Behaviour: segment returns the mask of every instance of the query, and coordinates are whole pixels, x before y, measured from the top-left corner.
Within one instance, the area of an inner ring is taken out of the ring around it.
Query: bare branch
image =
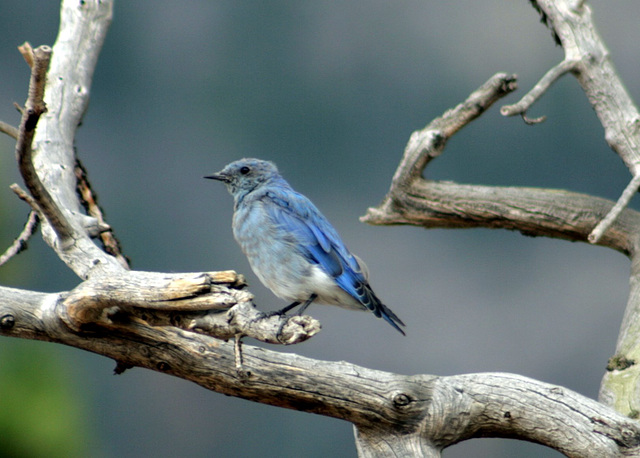
[[[33,164],[32,152],[32,143],[39,118],[46,110],[44,99],[46,77],[51,55],[51,48],[47,46],[41,46],[33,50],[27,43],[21,47],[21,51],[30,65],[32,70],[29,88],[29,95],[23,111],[16,148],[16,155],[19,164],[20,172],[28,189],[45,217],[56,233],[62,246],[68,246],[73,231],[49,193],[40,180]]]
[[[431,228],[437,227],[458,228],[479,227],[502,228],[517,230],[525,234],[586,241],[593,228],[615,205],[607,200],[567,191],[532,188],[476,186],[422,179],[422,172],[431,160],[442,153],[450,136],[477,116],[469,116],[469,112],[463,107],[475,107],[482,100],[485,108],[508,92],[501,89],[501,81],[506,82],[511,90],[515,87],[515,81],[504,74],[498,74],[469,96],[463,104],[446,112],[423,129],[412,134],[392,182],[390,190],[381,205],[376,208],[370,208],[361,221],[373,224],[411,224]],[[638,240],[637,229],[640,225],[640,213],[630,210],[624,210],[623,217],[612,225],[610,231],[599,243],[629,255],[636,251]]]
[[[76,130],[88,103],[89,91],[96,61],[112,16],[113,0],[89,0],[79,3],[72,0],[62,0],[60,29],[53,50],[53,54],[49,70],[45,98],[48,110],[41,118],[33,142],[33,149],[39,153],[34,158],[34,165],[44,186],[62,211],[61,215],[71,232],[70,242],[63,246],[58,242],[58,237],[45,219],[42,225],[43,239],[53,248],[61,259],[82,279],[108,272],[119,272],[124,268],[122,262],[99,249],[90,237],[98,235],[109,226],[84,213],[79,201],[76,187],[74,141]]]
[[[598,239],[597,243],[617,250],[627,255],[635,253],[638,247],[638,228],[640,224],[640,213],[624,208],[626,200],[621,199],[617,208],[611,201],[569,191],[532,188],[477,186],[422,179],[423,171],[431,160],[442,153],[450,136],[473,119],[463,107],[473,106],[478,99],[489,101],[486,107],[510,91],[498,91],[499,81],[507,75],[497,74],[469,97],[464,103],[435,119],[423,129],[413,133],[408,142],[402,159],[395,174],[388,194],[378,207],[369,209],[361,221],[371,224],[409,224],[432,228],[438,227],[455,228],[482,227],[517,230],[527,235],[545,236],[586,242],[594,227],[615,209],[614,218],[607,222],[609,233]],[[511,106],[510,113],[518,115],[518,110],[525,110],[543,90],[537,88],[530,97],[525,96],[518,104]],[[561,73],[570,70],[571,65],[567,64],[547,78],[541,89]],[[511,77],[510,90],[515,88],[515,77]],[[629,199],[632,195],[630,191],[623,195]],[[615,220],[615,215],[623,215],[619,220]]]
[[[500,110],[502,115],[507,116],[521,115],[527,124],[536,124],[544,121],[547,118],[544,116],[533,119],[526,117],[526,112],[551,86],[555,81],[568,72],[573,70],[576,66],[576,62],[564,59],[561,63],[550,69],[530,91],[516,104],[503,106]]]
[[[23,229],[19,235],[9,248],[0,256],[0,266],[1,266],[14,256],[26,249],[27,243],[29,239],[33,234],[37,228],[38,222],[38,217],[36,212],[32,210],[29,214],[28,219]]]
[[[390,192],[378,207],[368,209],[367,214],[360,219],[364,222],[377,225],[415,225],[427,228],[468,228],[477,227],[516,230],[528,236],[541,236],[586,242],[593,228],[613,208],[614,203],[608,200],[574,192],[552,189],[467,185],[450,182],[417,179],[405,194]],[[626,208],[598,243],[631,256],[638,248],[638,228],[640,224],[640,213]]]
[[[517,89],[516,76],[499,73],[490,78],[487,82],[474,92],[462,103],[456,107],[444,113],[442,117],[436,119],[423,129],[413,133],[405,149],[403,158],[393,178],[391,192],[402,189],[410,185],[422,172],[430,160],[440,155],[447,140],[459,130],[478,117],[500,98]]]
[[[553,447],[571,457],[622,457],[639,453],[640,425],[605,406],[569,390],[516,375],[495,373],[440,377],[429,375],[404,376],[369,369],[344,362],[319,361],[292,354],[274,352],[250,346],[243,346],[242,374],[236,368],[235,345],[172,327],[151,326],[144,320],[111,313],[111,324],[106,322],[81,332],[71,331],[60,314],[66,294],[45,294],[0,287],[0,335],[58,342],[91,351],[115,359],[119,369],[138,366],[169,374],[192,381],[210,390],[267,404],[344,419],[356,425],[358,449],[369,451],[362,456],[383,456],[392,452],[397,456],[415,456],[418,450],[424,456],[439,456],[440,450],[463,440],[475,437],[508,437],[524,439]]]
[[[637,193],[640,186],[640,176],[635,176],[633,178],[625,189],[617,202],[607,214],[598,224],[588,236],[588,241],[591,243],[597,243],[609,228],[619,216],[622,211],[626,208],[635,194]]]
[[[264,342],[289,345],[306,340],[320,331],[320,323],[308,316],[267,315],[257,310],[251,301],[253,297],[251,293],[244,291],[244,278],[233,271],[198,273],[168,274],[134,271],[124,271],[120,276],[115,274],[93,278],[84,282],[66,295],[59,308],[59,315],[70,329],[79,332],[99,326],[111,327],[121,325],[136,317],[154,326],[174,326],[185,330],[209,335],[224,340],[240,335],[251,337]]]
[[[0,121],[0,132],[4,133],[17,140],[19,135],[19,129],[11,125],[4,122]]]

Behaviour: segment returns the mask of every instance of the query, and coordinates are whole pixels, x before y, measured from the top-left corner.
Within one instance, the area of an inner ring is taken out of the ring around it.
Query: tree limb
[[[527,235],[551,237],[577,241],[586,241],[593,228],[609,213],[614,203],[607,200],[569,191],[534,188],[465,185],[446,181],[424,180],[422,173],[432,159],[442,154],[448,140],[460,129],[472,121],[501,97],[516,89],[515,77],[497,73],[456,108],[447,111],[424,128],[412,134],[405,149],[403,157],[393,178],[389,192],[381,204],[375,208],[370,208],[361,221],[373,224],[409,224],[432,228],[440,227],[453,228],[487,227],[517,230]],[[626,208],[619,219],[611,222],[610,229],[598,243],[629,255],[636,253],[640,213]]]
[[[510,187],[476,186],[426,180],[421,175],[432,158],[441,154],[448,138],[447,131],[455,131],[473,119],[462,115],[457,108],[446,112],[423,129],[412,134],[386,197],[378,207],[369,209],[361,220],[373,224],[411,224],[426,227],[485,227],[517,230],[527,235],[586,241],[614,249],[630,257],[632,264],[629,298],[612,363],[602,382],[599,400],[636,419],[640,416],[640,393],[636,388],[640,383],[640,257],[638,253],[640,234],[640,213],[626,207],[638,186],[638,170],[640,166],[640,132],[637,128],[640,118],[638,111],[611,63],[608,51],[595,29],[589,7],[581,1],[557,0],[532,0],[532,4],[540,11],[565,53],[565,61],[548,72],[534,88],[517,103],[503,108],[503,115],[522,114],[562,75],[569,71],[577,78],[605,129],[605,138],[613,150],[618,153],[632,173],[633,178],[617,203],[594,197],[562,190]],[[483,91],[477,90],[460,107],[467,104]]]
[[[40,180],[33,164],[32,150],[32,142],[35,135],[36,127],[40,118],[47,110],[44,100],[46,77],[52,52],[49,46],[41,46],[33,50],[27,42],[19,48],[31,68],[31,75],[28,98],[23,110],[16,147],[16,151],[20,172],[31,195],[38,204],[40,210],[55,232],[63,250],[70,244],[73,231],[61,213],[60,209]]]
[[[361,217],[361,221],[377,225],[415,225],[427,228],[470,228],[477,227],[516,230],[528,236],[541,236],[586,242],[592,228],[608,214],[614,203],[608,200],[574,192],[553,189],[467,185],[452,182],[425,180],[419,177],[403,192],[392,189],[378,207],[368,209],[367,214]],[[626,208],[598,243],[628,255],[636,252],[638,247],[637,229],[640,224],[640,213]]]
[[[99,221],[83,212],[76,192],[75,158],[73,142],[76,130],[86,109],[94,68],[111,20],[113,5],[112,0],[97,0],[78,2],[71,0],[63,0],[61,8],[61,17],[59,33],[53,48],[53,53],[47,78],[45,100],[48,110],[40,119],[33,141],[33,150],[38,153],[33,157],[33,165],[45,187],[58,207],[62,209],[63,217],[69,227],[71,243],[60,244],[57,234],[45,220],[42,225],[43,238],[56,252],[60,258],[82,279],[108,272],[120,273],[124,266],[116,259],[98,248],[90,238],[101,231]],[[36,202],[41,206],[38,196],[34,195]]]
[[[244,278],[231,271],[185,274],[164,274],[148,272],[131,271],[118,275],[113,275],[87,280],[66,295],[61,304],[60,315],[64,322],[73,330],[94,329],[96,325],[111,326],[115,320],[122,320],[124,316],[135,316],[154,326],[172,326],[209,335],[224,340],[239,336],[248,336],[264,342],[289,345],[305,341],[320,331],[320,323],[308,316],[267,315],[257,310],[251,302],[253,294],[240,290],[245,287]]]
[[[404,451],[421,451],[408,456],[438,456],[441,450],[460,441],[476,437],[508,437],[524,439],[554,447],[569,456],[577,457],[628,456],[640,452],[640,425],[604,406],[569,390],[516,375],[495,373],[439,377],[431,375],[403,376],[361,367],[345,362],[327,362],[245,346],[243,352],[243,376],[237,372],[233,344],[173,327],[155,327],[138,318],[114,313],[102,324],[77,332],[67,326],[64,317],[66,310],[65,304],[75,294],[37,293],[0,287],[0,334],[56,342],[88,350],[118,360],[120,368],[138,366],[186,379],[214,391],[276,406],[338,418],[351,422],[356,426],[358,446],[364,456],[407,456]]]
[[[598,117],[605,131],[605,139],[613,151],[617,153],[631,172],[633,179],[616,204],[589,237],[590,243],[597,243],[611,222],[630,201],[630,191],[637,191],[640,180],[640,132],[637,126],[640,122],[640,115],[637,108],[616,71],[610,58],[610,53],[595,27],[589,6],[583,1],[531,0],[535,7],[543,15],[545,22],[553,31],[554,35],[565,51],[565,58],[562,63],[550,70],[522,100],[515,105],[502,107],[501,112],[506,115],[525,113],[527,108],[544,93],[559,76],[571,71],[581,86]]]
[[[607,407],[566,389],[510,374],[476,374],[447,377],[428,375],[403,376],[364,368],[344,362],[326,362],[246,346],[242,355],[242,372],[238,372],[239,336],[248,335],[272,343],[296,343],[315,334],[320,325],[309,317],[268,316],[256,310],[240,276],[230,272],[171,274],[129,271],[123,264],[97,247],[91,239],[106,224],[97,217],[84,215],[77,195],[73,141],[76,128],[86,108],[93,69],[111,18],[112,2],[108,0],[63,1],[61,26],[50,67],[46,97],[49,112],[41,116],[34,140],[34,168],[70,227],[70,244],[62,246],[63,235],[51,228],[56,225],[43,221],[43,236],[61,258],[85,281],[71,291],[46,294],[0,287],[0,335],[56,342],[80,348],[115,359],[117,373],[135,365],[180,377],[214,391],[263,403],[348,420],[355,425],[358,451],[362,456],[407,455],[439,456],[442,449],[472,437],[512,437],[545,444],[573,457],[628,456],[640,453],[640,425]],[[383,207],[370,210],[369,217],[387,224],[416,223],[426,226],[466,227],[483,224],[572,239],[586,238],[585,225],[611,208],[611,202],[561,191],[508,188],[476,187],[426,181],[420,176],[430,160],[441,154],[448,139],[515,87],[515,77],[498,73],[464,102],[412,136]],[[599,242],[631,255],[636,254],[638,214],[625,209]],[[235,345],[224,341],[235,336]],[[34,195],[38,208],[42,199]]]
[[[378,208],[370,208],[361,221],[373,224],[409,224],[432,228],[438,227],[453,228],[487,227],[517,230],[527,235],[544,236],[574,240],[586,241],[593,228],[615,204],[607,200],[569,191],[533,188],[465,185],[424,179],[421,174],[431,160],[441,154],[451,136],[473,120],[493,103],[515,88],[515,77],[510,77],[505,74],[497,74],[454,109],[447,111],[424,128],[412,134],[405,149],[403,157],[393,178],[389,192]],[[610,229],[598,243],[629,255],[636,252],[640,219],[640,213],[627,209],[612,225]]]
[[[36,212],[32,210],[29,214],[27,221],[22,231],[7,250],[0,256],[0,267],[17,254],[26,249],[27,243],[29,239],[33,234],[37,228],[38,222],[39,220]]]

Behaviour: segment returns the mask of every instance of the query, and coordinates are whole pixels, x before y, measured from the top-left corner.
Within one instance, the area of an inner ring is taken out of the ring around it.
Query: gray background
[[[603,248],[487,230],[426,230],[410,227],[369,227],[357,219],[383,198],[410,134],[459,102],[497,71],[517,72],[521,89],[504,102],[515,103],[563,54],[526,0],[361,2],[221,1],[161,2],[119,2],[95,75],[89,111],[77,136],[78,150],[111,223],[135,269],[171,272],[234,269],[246,274],[259,306],[268,311],[284,305],[257,281],[231,235],[232,201],[223,186],[200,178],[245,155],[274,160],[294,187],[311,198],[340,231],[348,246],[368,263],[375,291],[408,325],[406,338],[369,314],[313,305],[308,311],[324,324],[319,336],[294,348],[269,348],[327,360],[344,360],[368,367],[405,374],[426,373],[445,375],[485,371],[509,371],[566,387],[595,398],[607,360],[613,350],[627,295],[628,261],[619,254]],[[261,405],[213,393],[182,380],[138,368],[112,377],[113,361],[74,349],[2,338],[0,342],[0,371],[7,375],[12,357],[27,363],[31,380],[74,402],[75,427],[63,433],[86,445],[80,454],[102,457],[155,456],[217,456],[354,457],[353,429],[345,422]],[[616,199],[630,178],[621,161],[607,148],[600,125],[575,79],[565,76],[533,109],[530,116],[548,115],[546,123],[530,128],[518,118],[502,118],[496,107],[455,136],[427,173],[429,178],[482,184],[557,187]],[[18,116],[11,104],[25,100],[29,71],[15,47],[27,39],[34,45],[54,43],[58,24],[58,4],[51,0],[3,2],[0,6],[0,119],[17,125]],[[639,99],[637,5],[633,0],[590,1],[599,30],[632,97]],[[79,281],[39,240],[34,240],[27,252],[0,269],[1,284],[47,291],[70,289]],[[0,251],[19,231],[28,210],[7,188],[19,179],[13,159],[13,142],[0,136]],[[515,441],[487,439],[465,442],[446,451],[444,456],[560,456],[542,447]],[[37,415],[55,418],[58,412],[36,403]],[[19,402],[35,402],[29,389],[14,395]]]

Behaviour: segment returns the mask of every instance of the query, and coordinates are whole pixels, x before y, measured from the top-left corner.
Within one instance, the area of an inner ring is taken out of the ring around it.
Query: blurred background
[[[308,312],[323,323],[323,331],[316,338],[292,348],[269,348],[325,360],[340,360],[393,373],[446,375],[490,371],[513,372],[563,386],[595,399],[608,358],[612,355],[628,292],[628,259],[616,252],[598,247],[490,230],[428,230],[412,227],[370,227],[357,219],[383,199],[410,134],[460,102],[498,70],[519,75],[519,90],[502,103],[514,103],[564,55],[527,1],[501,0],[322,2],[224,0],[181,2],[162,0],[151,2],[116,2],[113,22],[96,70],[89,109],[77,137],[77,149],[108,217],[135,269],[172,272],[234,269],[246,275],[259,306],[268,311],[285,305],[259,284],[231,235],[232,200],[222,185],[201,179],[238,157],[257,157],[275,161],[292,185],[312,199],[337,228],[350,248],[368,263],[375,292],[408,324],[406,338],[372,315],[313,305]],[[350,423],[266,406],[213,393],[183,380],[137,368],[115,377],[113,360],[53,344],[0,338],[0,456],[191,457],[354,457],[356,452]],[[533,127],[498,114],[500,104],[455,136],[426,173],[429,178],[481,184],[557,187],[617,200],[631,176],[604,141],[602,128],[574,77],[559,80],[528,115],[547,115],[547,122]],[[0,7],[0,120],[17,125],[20,119],[12,104],[26,99],[29,71],[16,47],[28,39],[34,46],[55,43],[60,6],[52,0],[4,1]],[[636,101],[640,99],[637,0],[591,1],[595,21],[625,84]],[[25,252],[0,269],[0,284],[43,291],[70,290],[80,282],[37,236]],[[0,135],[0,252],[20,231],[29,210],[7,187],[20,180],[14,161],[14,140]],[[445,450],[446,457],[553,457],[561,455],[538,445],[508,440],[472,440]]]

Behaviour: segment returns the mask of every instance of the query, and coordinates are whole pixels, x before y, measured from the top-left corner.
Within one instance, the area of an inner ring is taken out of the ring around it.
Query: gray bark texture
[[[504,437],[526,440],[549,446],[570,457],[640,456],[639,385],[640,334],[638,237],[640,214],[625,207],[640,183],[638,112],[613,68],[607,49],[595,30],[589,7],[579,0],[543,0],[531,1],[565,51],[565,59],[541,78],[540,82],[516,104],[500,109],[504,115],[520,114],[527,123],[540,122],[526,117],[526,111],[561,75],[575,75],[601,121],[609,147],[620,156],[631,172],[630,185],[617,203],[587,195],[558,190],[509,187],[475,186],[425,180],[422,174],[429,163],[443,152],[449,138],[518,86],[515,76],[498,72],[460,104],[412,135],[386,197],[379,207],[370,209],[362,220],[371,224],[408,224],[426,227],[484,227],[517,230],[526,234],[589,242],[617,250],[631,259],[631,291],[616,350],[603,381],[598,402],[564,388],[508,373],[483,373],[443,377],[432,375],[400,375],[359,367],[346,362],[328,362],[241,345],[242,335],[275,344],[296,344],[317,334],[321,325],[309,316],[268,316],[256,310],[242,276],[232,271],[173,274],[130,271],[97,207],[73,149],[74,134],[87,106],[93,72],[112,17],[112,0],[62,0],[60,32],[53,50],[45,46],[21,49],[33,73],[19,133],[3,127],[3,131],[16,136],[19,165],[27,191],[15,189],[41,219],[43,239],[82,281],[71,291],[44,293],[0,287],[0,335],[55,342],[104,355],[117,361],[117,372],[136,365],[183,378],[214,391],[258,402],[342,419],[353,423],[359,456],[439,456],[446,447],[474,437]],[[104,250],[94,242],[100,237]]]

